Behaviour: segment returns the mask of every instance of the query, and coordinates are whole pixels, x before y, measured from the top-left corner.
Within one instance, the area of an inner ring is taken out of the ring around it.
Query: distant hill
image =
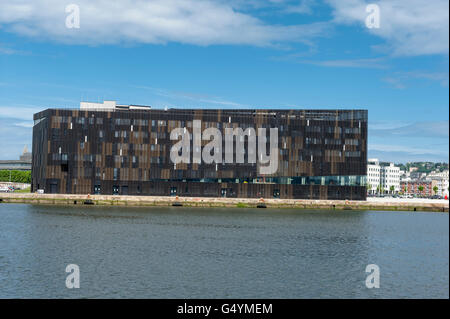
[[[431,171],[438,170],[442,172],[443,171],[449,168],[449,167],[448,163],[420,162],[409,162],[405,164],[395,164],[400,167],[401,170],[410,171],[408,170],[412,167],[418,167],[417,171],[419,172],[430,173]]]

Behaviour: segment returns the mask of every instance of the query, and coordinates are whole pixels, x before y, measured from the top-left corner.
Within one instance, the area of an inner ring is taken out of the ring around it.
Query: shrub
[[[31,183],[31,171],[27,171],[11,170],[13,171],[5,170],[0,170],[0,181],[5,182],[9,182],[10,180],[10,175],[11,177],[11,182],[22,183]]]

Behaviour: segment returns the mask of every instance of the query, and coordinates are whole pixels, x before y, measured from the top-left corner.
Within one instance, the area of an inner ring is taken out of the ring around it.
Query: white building
[[[381,192],[384,193],[398,193],[400,190],[400,168],[395,166],[394,163],[389,163],[389,165],[381,165],[378,159],[369,159],[367,167],[367,180],[369,187],[369,193],[373,194]],[[394,187],[392,192],[391,187]]]
[[[368,159],[367,170],[368,193],[373,194],[377,193],[380,185],[380,171],[381,167],[380,167],[378,159]]]
[[[449,194],[449,170],[445,170],[441,172],[434,172],[430,173],[427,177],[428,180],[434,180],[437,182],[438,192],[437,190],[437,195],[444,196],[448,196]]]
[[[444,178],[448,180],[449,178],[449,170],[445,170],[441,172],[437,171],[434,171],[429,174],[428,177],[439,177]]]
[[[394,163],[389,163],[389,166],[382,166],[380,172],[381,176],[380,181],[381,179],[381,184],[384,191],[390,193],[398,193],[400,190],[400,168],[395,166]]]
[[[400,171],[400,183],[402,179],[410,178],[410,173],[409,171],[401,170]]]

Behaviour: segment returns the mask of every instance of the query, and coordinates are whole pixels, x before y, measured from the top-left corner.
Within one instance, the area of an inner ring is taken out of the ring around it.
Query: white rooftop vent
[[[102,103],[88,102],[80,102],[80,109],[83,110],[99,110],[104,111],[125,110],[150,110],[151,108],[150,106],[138,105],[121,105],[116,103],[116,101],[110,100],[106,100]]]
[[[103,103],[87,102],[80,102],[80,109],[83,110],[114,110],[116,107],[116,101],[104,101]]]

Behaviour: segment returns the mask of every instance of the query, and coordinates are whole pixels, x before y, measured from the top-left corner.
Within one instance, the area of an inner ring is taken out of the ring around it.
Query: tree
[[[372,184],[368,183],[366,185],[367,192],[369,193],[371,189],[371,185]]]
[[[419,192],[422,193],[424,189],[423,185],[419,185],[418,188]]]
[[[393,194],[395,189],[396,188],[392,185],[391,184],[390,189],[391,193]]]
[[[435,185],[433,188],[433,190],[435,194],[436,195],[437,195],[438,189],[439,188]]]
[[[9,182],[11,176],[11,182],[22,183],[31,183],[31,171],[27,171],[11,170],[13,171],[5,170],[0,170],[0,181],[7,182]]]

